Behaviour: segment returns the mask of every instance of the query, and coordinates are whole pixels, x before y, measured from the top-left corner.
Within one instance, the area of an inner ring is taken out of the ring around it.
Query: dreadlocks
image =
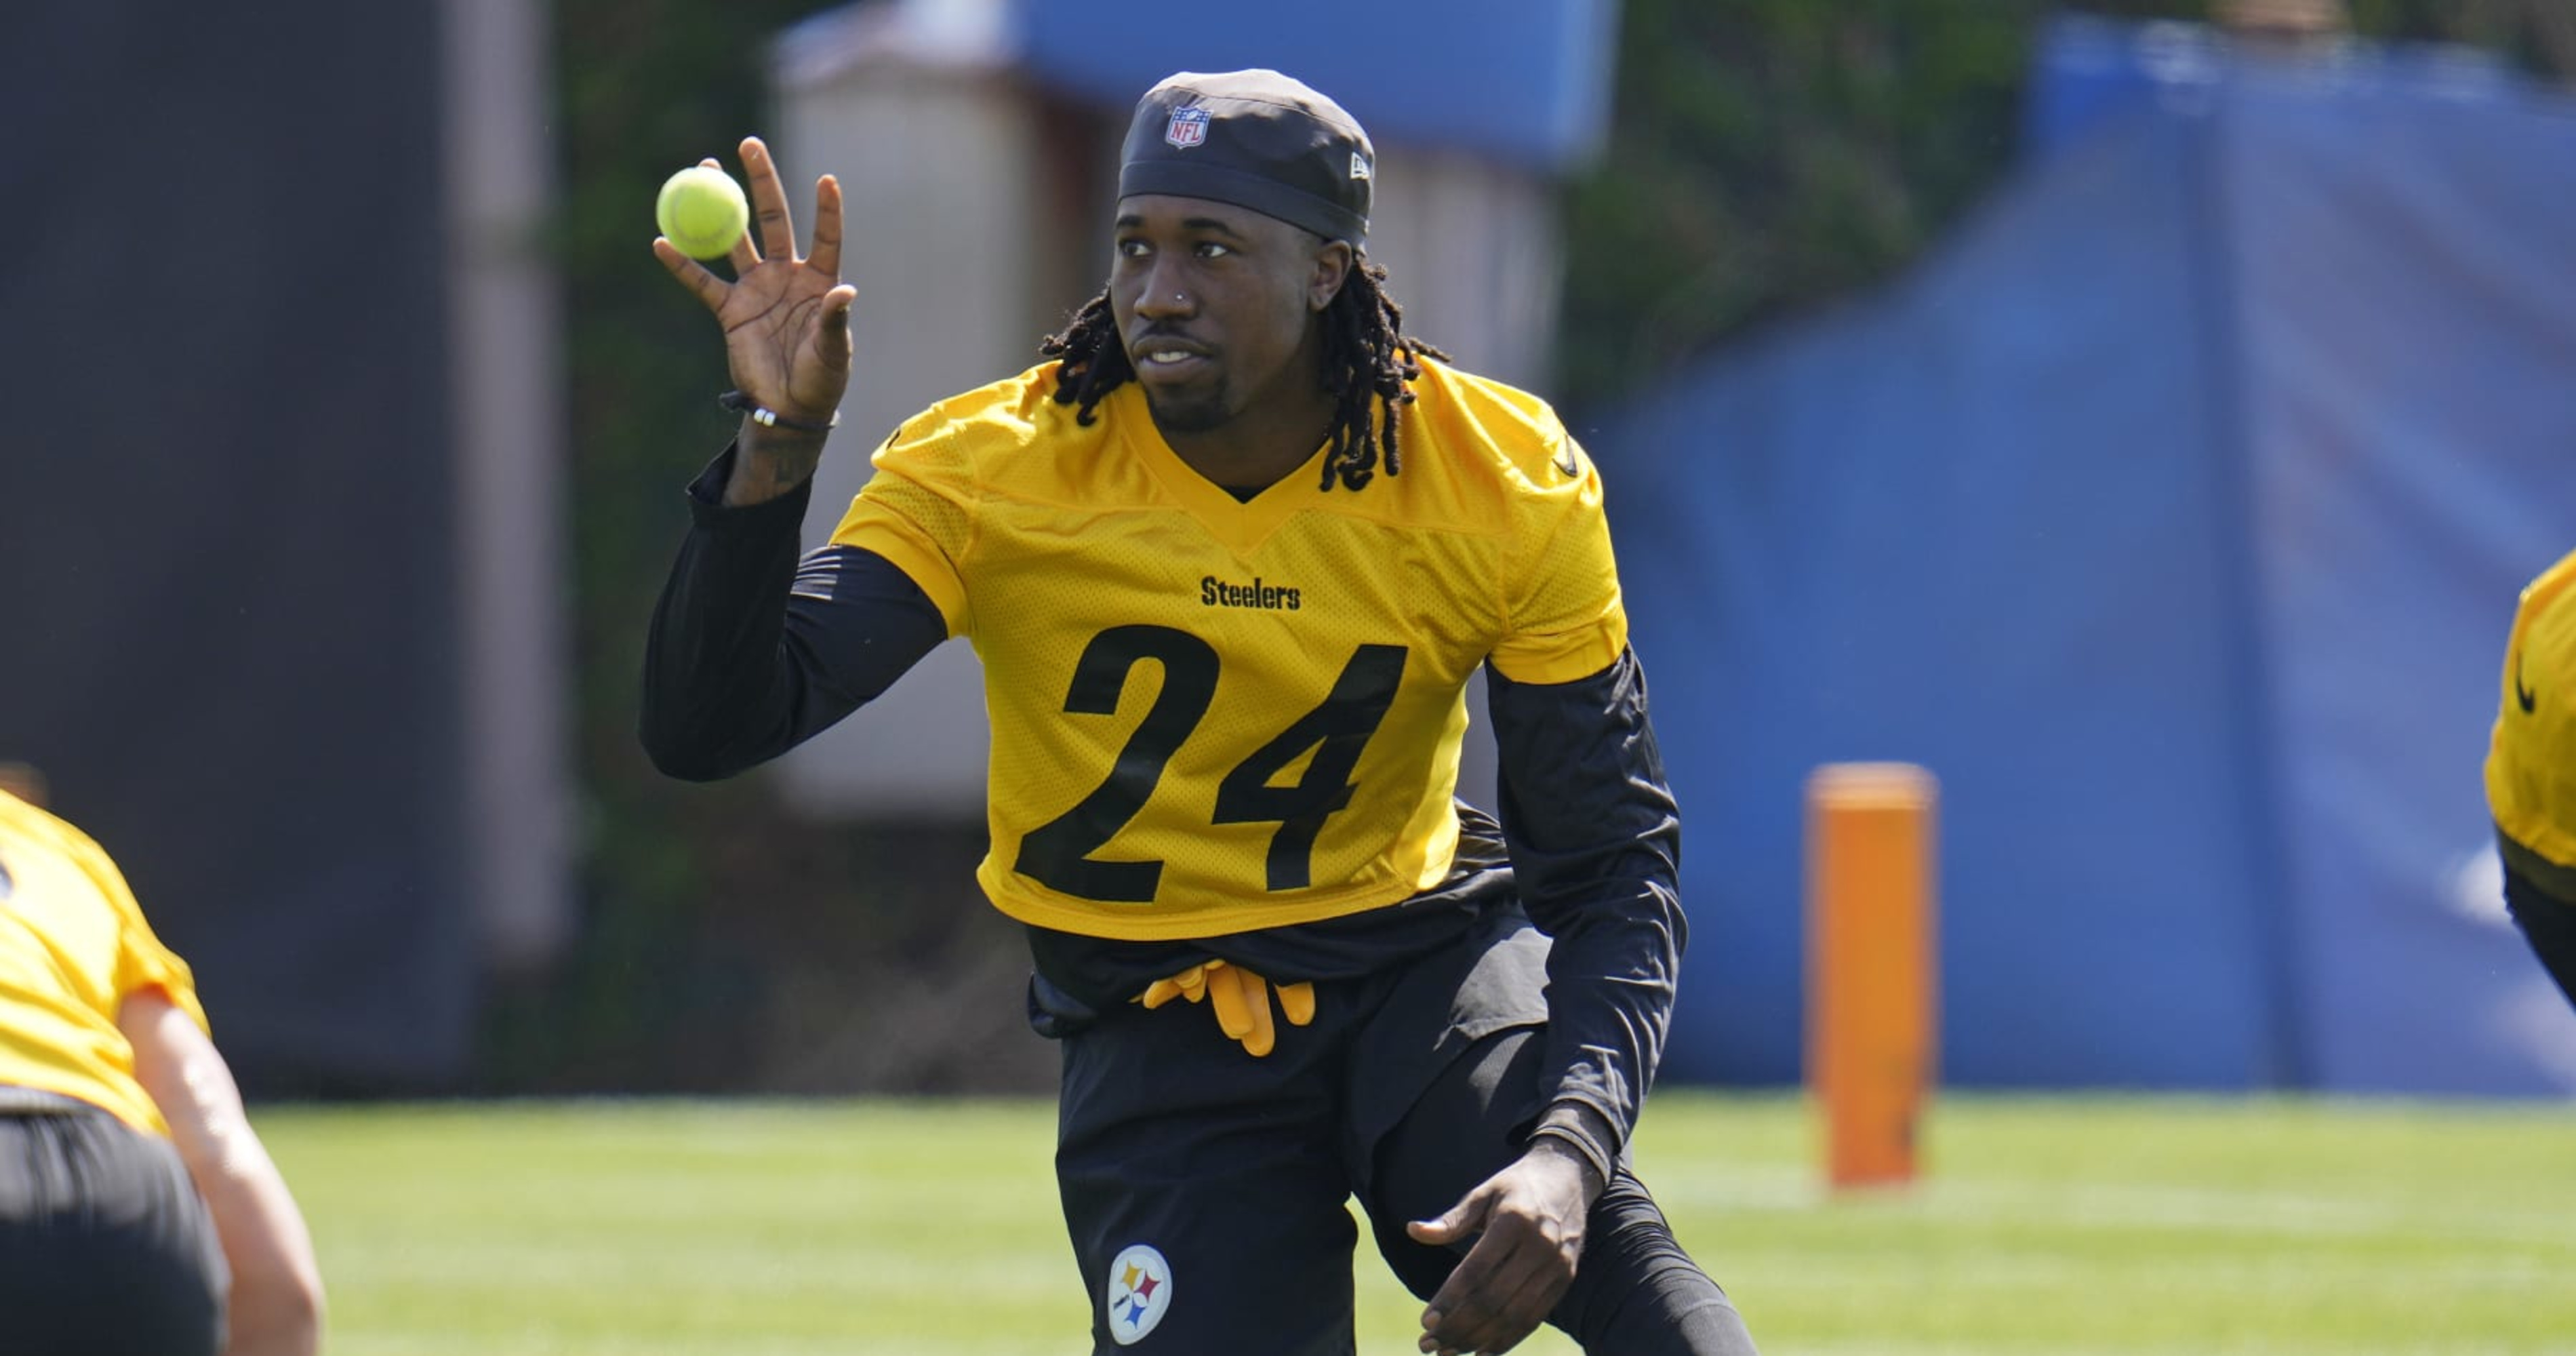
[[[1450,355],[1425,341],[1401,334],[1402,309],[1385,289],[1386,269],[1359,257],[1340,291],[1324,311],[1324,384],[1337,401],[1320,488],[1330,490],[1336,482],[1356,492],[1374,476],[1382,442],[1386,474],[1399,473],[1397,406],[1414,401],[1407,384],[1419,375],[1418,354],[1448,362]],[[1106,288],[1082,307],[1062,332],[1043,339],[1040,355],[1063,360],[1053,401],[1078,404],[1077,421],[1089,426],[1100,401],[1135,375],[1119,334]]]

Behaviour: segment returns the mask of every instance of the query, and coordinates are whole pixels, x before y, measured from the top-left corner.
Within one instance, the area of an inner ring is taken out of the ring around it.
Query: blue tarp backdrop
[[[2508,926],[2495,893],[2479,774],[2515,590],[2576,537],[2576,104],[2434,60],[2277,63],[2205,43],[2177,62],[2174,30],[2059,29],[2040,64],[2032,158],[2021,179],[1921,272],[1879,297],[1711,361],[1587,434],[1607,473],[1638,648],[1655,680],[1656,718],[1690,830],[1685,872],[1695,929],[1668,1077],[1785,1082],[1800,1073],[1802,779],[1828,760],[1919,760],[1942,778],[1943,1072],[1952,1083],[2539,1093],[2576,1089],[2576,1022]]]
[[[1352,0],[1311,0],[1297,6],[1216,4],[1176,9],[1156,22],[1107,21],[1097,6],[1016,0],[1013,19],[1023,67],[1041,80],[1123,110],[1156,81],[1178,70],[1220,71],[1265,65],[1298,77],[1346,107],[1380,141],[1457,146],[1530,167],[1560,168],[1592,153],[1606,132],[1618,0],[1425,0],[1395,5]]]

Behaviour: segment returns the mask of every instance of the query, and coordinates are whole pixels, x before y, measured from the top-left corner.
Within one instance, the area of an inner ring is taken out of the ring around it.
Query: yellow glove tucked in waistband
[[[1259,974],[1219,959],[1195,965],[1168,978],[1155,981],[1136,1000],[1151,1010],[1181,996],[1194,1003],[1210,1000],[1221,1029],[1254,1056],[1265,1056],[1274,1048],[1276,1032],[1270,1010],[1268,982]],[[1302,982],[1276,986],[1279,1007],[1291,1025],[1303,1027],[1314,1019],[1315,1001],[1312,983]]]

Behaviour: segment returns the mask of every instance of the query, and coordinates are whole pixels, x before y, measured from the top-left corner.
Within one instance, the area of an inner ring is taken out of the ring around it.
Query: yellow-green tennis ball
[[[732,177],[714,167],[694,166],[672,175],[660,189],[656,207],[657,224],[663,236],[683,253],[697,259],[710,260],[727,255],[746,231],[750,213],[744,191]]]

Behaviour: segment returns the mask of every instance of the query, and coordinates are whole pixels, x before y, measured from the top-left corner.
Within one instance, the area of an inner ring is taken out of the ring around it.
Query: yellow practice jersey
[[[1359,491],[1320,488],[1323,453],[1246,503],[1191,470],[1161,438],[1136,385],[1116,389],[1083,427],[1072,405],[1054,403],[1053,364],[937,405],[889,438],[833,541],[882,554],[907,572],[981,656],[993,739],[988,789],[991,848],[978,877],[996,906],[1018,920],[1058,930],[1129,941],[1194,938],[1329,918],[1391,904],[1442,880],[1459,836],[1454,801],[1468,679],[1484,661],[1520,683],[1571,682],[1612,665],[1627,629],[1595,470],[1542,400],[1427,360],[1400,423],[1401,474],[1380,474]]]
[[[166,1134],[166,1123],[134,1075],[133,1050],[116,1023],[125,996],[158,988],[203,1028],[206,1024],[188,966],[155,937],[116,866],[102,849],[75,828],[6,792],[0,790],[0,1084],[54,1091],[102,1107],[137,1128]]]
[[[2523,590],[2505,658],[2499,712],[2484,775],[2491,811],[2499,830],[2524,848],[2561,868],[2576,869],[2576,551],[2556,562]]]

